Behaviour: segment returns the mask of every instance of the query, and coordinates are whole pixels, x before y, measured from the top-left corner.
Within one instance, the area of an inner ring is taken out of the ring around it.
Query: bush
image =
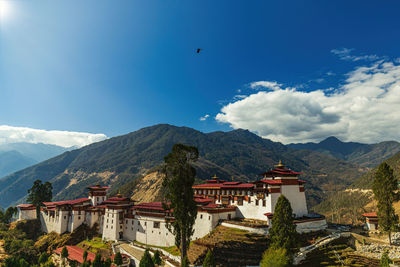
[[[142,258],[139,264],[139,267],[154,267],[154,265],[153,261],[151,257],[148,249],[146,249]]]
[[[290,266],[292,260],[285,249],[284,248],[280,248],[270,247],[269,249],[264,252],[263,257],[261,261],[261,267],[283,267]]]
[[[213,253],[211,250],[208,250],[208,251],[205,258],[203,262],[203,267],[215,267],[216,265],[215,266],[215,261]]]
[[[162,264],[162,260],[161,259],[159,250],[156,250],[154,253],[154,255],[152,259],[153,259],[153,263],[156,265],[160,265]]]

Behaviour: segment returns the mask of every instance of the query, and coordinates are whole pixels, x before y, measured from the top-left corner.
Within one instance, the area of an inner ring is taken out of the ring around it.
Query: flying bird
[[[198,55],[202,49],[203,50],[202,48],[197,48],[197,50],[196,51]]]

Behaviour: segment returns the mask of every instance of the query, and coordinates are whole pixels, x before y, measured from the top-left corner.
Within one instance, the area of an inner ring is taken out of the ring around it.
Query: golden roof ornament
[[[117,195],[118,198],[121,198],[122,197],[122,193],[121,195],[120,190]]]
[[[213,175],[212,179],[218,179],[217,175],[215,173],[214,176]]]
[[[281,159],[278,164],[279,165],[275,165],[276,168],[284,168],[284,164],[283,166]]]

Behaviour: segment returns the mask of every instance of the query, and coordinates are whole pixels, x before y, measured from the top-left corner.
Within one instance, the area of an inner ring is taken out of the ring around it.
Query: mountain
[[[164,156],[168,154],[175,143],[182,143],[197,146],[201,157],[196,164],[198,179],[207,179],[215,174],[226,179],[231,179],[245,181],[258,179],[260,174],[281,160],[289,167],[303,173],[302,178],[307,181],[308,199],[311,206],[319,202],[325,191],[333,185],[346,186],[350,184],[363,173],[357,166],[336,158],[313,151],[296,150],[260,137],[246,130],[236,130],[228,132],[221,132],[203,133],[190,128],[162,124],[149,127],[121,136],[112,138],[78,149],[66,152],[53,158],[0,179],[0,205],[4,207],[22,200],[28,190],[32,185],[34,180],[50,181],[53,185],[54,200],[69,199],[87,195],[85,187],[98,183],[109,185],[114,192],[119,189],[126,190],[133,192],[135,185],[135,180],[144,176],[162,164]]]
[[[4,144],[0,145],[0,177],[8,175],[16,171],[21,170],[27,167],[60,154],[66,151],[71,148],[66,148],[58,146],[38,143],[39,144],[25,143],[16,143]]]
[[[20,143],[14,143],[4,144],[0,145],[0,152],[14,151],[18,152],[25,157],[31,158],[37,162],[40,162],[61,154],[61,153],[74,148],[67,148],[59,146],[47,144],[39,143],[33,144],[35,143],[18,142]]]
[[[376,173],[378,166],[377,166],[371,170],[367,173],[365,174],[355,181],[352,187],[356,188],[367,189],[371,189],[375,173]],[[389,158],[384,161],[385,162],[393,169],[394,176],[400,181],[400,152],[395,155]]]
[[[0,152],[0,177],[2,177],[9,174],[21,169],[25,168],[34,164],[38,162],[37,161],[31,158],[27,157],[23,155],[17,151],[13,150],[10,151]]]
[[[315,151],[341,159],[360,166],[361,167],[370,168],[374,167],[384,160],[400,152],[400,143],[395,141],[388,141],[375,144],[365,144],[354,142],[343,142],[335,137],[330,137],[318,143],[289,144],[288,147],[300,150],[310,150]]]

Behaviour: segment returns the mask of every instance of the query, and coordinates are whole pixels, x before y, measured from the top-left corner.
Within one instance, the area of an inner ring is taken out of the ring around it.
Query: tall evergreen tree
[[[195,180],[196,170],[191,164],[197,160],[199,155],[198,150],[196,147],[179,144],[175,144],[172,149],[172,152],[167,155],[164,159],[165,163],[163,171],[165,175],[165,178],[163,182],[164,193],[166,208],[172,210],[172,214],[174,218],[173,222],[168,222],[167,225],[168,230],[175,236],[175,244],[181,251],[181,263],[186,256],[190,241],[194,231],[193,227],[197,213],[197,206],[194,200],[194,194],[192,188]]]
[[[83,261],[86,262],[87,260],[88,253],[86,249],[83,253]]]
[[[94,260],[93,261],[92,266],[95,267],[102,267],[103,263],[102,259],[101,254],[99,254],[97,253]]]
[[[269,231],[271,242],[271,246],[277,248],[281,248],[286,249],[287,253],[291,253],[292,249],[296,247],[297,243],[297,238],[296,225],[294,224],[294,220],[293,211],[290,204],[289,200],[283,195],[278,198],[273,215],[272,221],[272,225]]]
[[[64,246],[61,252],[61,258],[63,262],[64,264],[67,259],[69,255],[68,249]]]
[[[396,196],[396,192],[395,192],[398,188],[398,184],[397,179],[393,176],[393,171],[387,163],[383,162],[383,163],[379,165],[377,170],[375,174],[375,178],[373,184],[373,190],[375,198],[377,201],[378,215],[378,219],[379,229],[388,234],[389,240],[390,245],[391,243],[391,233],[395,228],[398,223],[399,219],[395,212],[393,206],[393,202]]]
[[[40,208],[43,204],[43,202],[50,202],[52,199],[52,184],[49,182],[45,182],[43,185],[41,180],[36,180],[33,185],[28,191],[28,195],[27,200],[30,203],[35,205],[36,207],[36,211],[37,219],[39,219],[40,212]]]
[[[123,262],[122,257],[120,252],[117,252],[115,255],[114,260],[114,264],[118,266],[122,265]]]
[[[204,267],[214,267],[216,266],[213,252],[211,251],[213,250],[208,250],[202,265]]]
[[[161,265],[162,261],[161,258],[159,249],[158,251],[157,249],[154,253],[153,257],[152,260],[153,258],[153,263],[156,265]]]
[[[139,266],[140,267],[154,267],[154,264],[150,254],[148,250],[149,249],[146,249],[143,256],[140,261]]]

